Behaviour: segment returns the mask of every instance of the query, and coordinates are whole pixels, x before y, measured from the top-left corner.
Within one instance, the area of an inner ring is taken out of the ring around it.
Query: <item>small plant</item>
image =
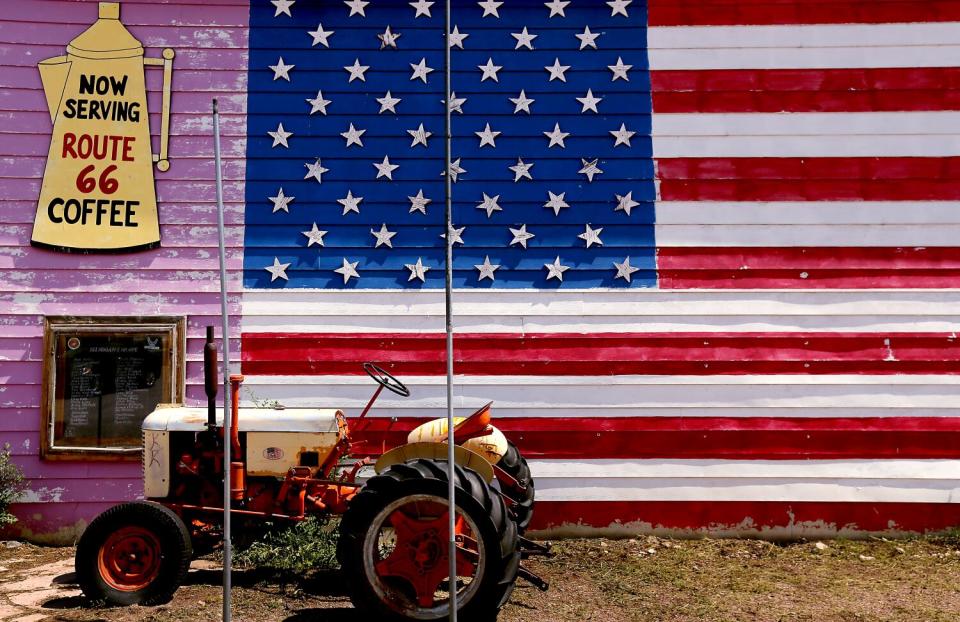
[[[266,536],[262,541],[255,542],[245,550],[238,552],[235,559],[238,565],[273,569],[300,575],[312,570],[337,569],[336,552],[338,533],[336,522],[311,516],[305,521]]]
[[[268,399],[262,398],[245,386],[244,391],[256,408],[269,408],[279,410],[284,409],[284,405],[276,399]]]
[[[0,451],[0,526],[16,522],[16,518],[7,512],[9,505],[15,502],[26,487],[20,469],[11,461],[9,444],[5,444]]]

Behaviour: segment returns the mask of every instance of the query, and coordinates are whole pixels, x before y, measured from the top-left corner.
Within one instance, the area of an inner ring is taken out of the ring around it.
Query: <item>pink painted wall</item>
[[[210,99],[217,96],[222,114],[227,239],[234,324],[239,325],[242,256],[248,5],[244,0],[122,1],[121,20],[143,44],[149,56],[158,57],[163,47],[175,48],[169,172],[156,174],[162,236],[161,249],[126,255],[68,255],[30,247],[29,240],[52,127],[36,65],[39,60],[63,54],[67,43],[97,19],[96,1],[21,0],[4,4],[0,19],[0,326],[0,445],[7,442],[31,483],[26,502],[16,507],[21,535],[38,540],[72,541],[91,517],[116,502],[137,497],[142,491],[140,463],[43,462],[39,459],[42,343],[42,324],[44,315],[188,315],[186,394],[192,404],[203,398],[201,361],[204,325],[220,323],[212,128]],[[161,70],[152,69],[147,72],[155,152],[159,127]]]

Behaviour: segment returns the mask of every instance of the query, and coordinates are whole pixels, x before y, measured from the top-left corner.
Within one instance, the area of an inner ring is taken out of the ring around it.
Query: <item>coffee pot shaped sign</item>
[[[142,44],[119,22],[119,3],[100,2],[98,20],[68,44],[66,55],[42,60],[38,66],[53,126],[50,144],[31,241],[32,245],[70,252],[124,252],[159,247],[160,234],[153,165],[161,172],[169,170],[168,147],[173,49],[163,49],[162,58],[145,58]],[[159,155],[152,152],[144,66],[163,67],[163,84]]]

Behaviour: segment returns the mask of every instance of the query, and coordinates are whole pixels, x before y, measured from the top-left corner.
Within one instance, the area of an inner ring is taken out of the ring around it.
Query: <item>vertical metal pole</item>
[[[451,0],[445,0],[445,35],[444,39],[445,65],[445,188],[446,199],[445,220],[446,232],[445,241],[445,311],[446,333],[446,395],[448,438],[448,517],[449,547],[448,551],[449,567],[450,622],[457,622],[457,588],[455,524],[456,520],[455,489],[455,450],[454,427],[452,398],[453,362],[452,289],[453,262],[452,251],[453,239],[451,154],[452,146],[451,99],[452,85],[451,48],[450,42],[451,24]]]
[[[231,451],[231,417],[228,411],[230,407],[230,388],[229,379],[230,369],[229,320],[227,300],[227,289],[224,216],[221,161],[219,116],[217,100],[213,98],[214,143],[216,178],[216,198],[217,204],[222,326],[223,348],[223,473],[223,495],[224,505],[223,528],[223,575],[222,618],[224,622],[228,622],[232,619],[231,608],[231,571],[232,561],[231,538],[231,483],[230,479]]]

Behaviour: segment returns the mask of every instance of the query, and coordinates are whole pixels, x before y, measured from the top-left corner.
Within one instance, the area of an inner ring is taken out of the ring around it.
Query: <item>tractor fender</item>
[[[378,475],[394,464],[400,464],[420,458],[444,461],[448,459],[448,447],[447,443],[429,442],[414,442],[399,446],[383,454],[377,461],[374,467]],[[456,464],[470,469],[476,472],[488,483],[492,481],[494,477],[493,467],[483,455],[461,446],[454,446],[454,460]]]
[[[491,464],[497,464],[507,451],[508,447],[508,442],[504,434],[494,426],[490,425],[488,434],[480,436],[474,436],[462,442],[457,442],[458,445],[481,455]],[[447,439],[447,418],[440,418],[425,423],[412,430],[408,435],[407,443],[429,442],[434,443],[445,443]],[[466,419],[463,417],[454,417],[455,432],[456,426]]]

